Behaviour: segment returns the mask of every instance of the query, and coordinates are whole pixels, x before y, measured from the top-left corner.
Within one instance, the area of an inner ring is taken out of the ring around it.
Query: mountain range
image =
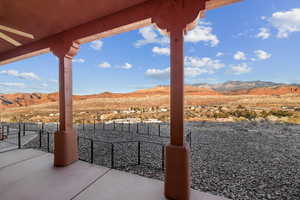
[[[263,81],[230,81],[223,83],[211,84],[203,83],[197,84],[193,84],[193,86],[208,88],[213,89],[220,92],[231,92],[239,90],[246,90],[256,88],[270,87],[283,86],[289,86],[287,85],[294,86],[300,86],[300,85],[294,84],[288,84],[271,82]]]
[[[204,83],[189,85],[185,85],[185,95],[252,95],[273,95],[296,94],[300,94],[300,85],[294,84],[287,84],[271,82],[259,81],[229,81],[224,83],[218,84],[208,84]],[[6,108],[28,106],[36,104],[40,104],[58,101],[59,97],[58,93],[51,93],[47,94],[43,93],[17,93],[13,94],[0,94],[0,109]],[[73,98],[75,101],[95,98],[118,98],[141,97],[157,95],[168,95],[170,91],[169,86],[158,86],[153,88],[143,89],[128,93],[116,93],[106,92],[97,94],[89,95],[74,95]]]

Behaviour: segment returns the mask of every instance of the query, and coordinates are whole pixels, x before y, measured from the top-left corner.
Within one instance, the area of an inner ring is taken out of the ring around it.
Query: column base
[[[54,166],[65,166],[69,165],[78,160],[78,152],[77,135],[75,131],[73,130],[69,130],[67,131],[59,131],[54,134]]]
[[[166,157],[165,164],[166,168],[165,173],[165,182],[164,189],[165,197],[169,199],[180,200],[190,200],[190,150],[188,145],[178,146],[168,144],[165,149],[166,154],[165,157]]]

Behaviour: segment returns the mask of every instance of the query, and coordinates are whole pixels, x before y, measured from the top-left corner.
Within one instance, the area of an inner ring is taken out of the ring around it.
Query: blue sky
[[[200,21],[195,29],[185,36],[185,83],[219,83],[231,80],[259,80],[290,83],[300,83],[300,0],[244,0],[243,2],[213,10],[207,12],[205,18]],[[116,92],[127,92],[169,83],[169,39],[151,26],[142,29],[129,32],[81,45],[79,53],[74,59],[73,72],[74,94],[89,94],[107,91]],[[51,54],[43,55],[1,66],[0,71],[0,93],[29,92],[53,92],[58,90],[58,60]]]

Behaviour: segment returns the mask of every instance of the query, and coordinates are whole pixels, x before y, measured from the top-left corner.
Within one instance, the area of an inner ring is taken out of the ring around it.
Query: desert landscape
[[[204,84],[186,85],[185,90],[185,121],[226,121],[231,122],[247,120],[250,121],[256,120],[257,121],[263,120],[278,121],[292,123],[300,123],[300,86],[259,81],[249,82],[230,81],[225,83],[212,85]],[[128,93],[115,93],[107,92],[91,95],[74,95],[74,123],[81,123],[83,119],[88,123],[92,123],[93,120],[104,121],[118,120],[138,122],[143,121],[152,121],[169,122],[169,86],[157,86],[157,87],[139,90]],[[16,94],[0,94],[1,121],[14,122],[20,121],[29,122],[57,122],[59,114],[58,109],[58,93],[45,94],[39,93],[20,93]]]
[[[299,168],[300,164],[299,154],[300,150],[300,86],[259,81],[251,82],[242,82],[233,81],[214,85],[205,84],[187,85],[185,89],[185,138],[191,149],[192,183],[192,188],[236,200],[257,199],[292,200],[300,198],[299,182],[300,178]],[[79,153],[80,159],[95,164],[161,180],[164,180],[164,146],[170,141],[169,106],[169,86],[158,86],[153,88],[144,89],[129,93],[114,93],[106,92],[94,95],[74,96],[74,127],[78,133]],[[53,153],[53,137],[58,128],[58,93],[46,94],[34,93],[32,94],[1,94],[1,127],[8,137],[0,143],[3,148],[17,148],[20,140],[21,148],[35,148]]]

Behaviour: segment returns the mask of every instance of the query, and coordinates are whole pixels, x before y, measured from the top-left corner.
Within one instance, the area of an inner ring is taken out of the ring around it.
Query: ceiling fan
[[[34,36],[31,34],[20,31],[3,25],[0,25],[0,31],[3,30],[17,35],[32,39],[34,39]],[[2,39],[11,44],[15,46],[21,46],[22,44],[11,37],[1,32],[0,33],[0,39]]]

